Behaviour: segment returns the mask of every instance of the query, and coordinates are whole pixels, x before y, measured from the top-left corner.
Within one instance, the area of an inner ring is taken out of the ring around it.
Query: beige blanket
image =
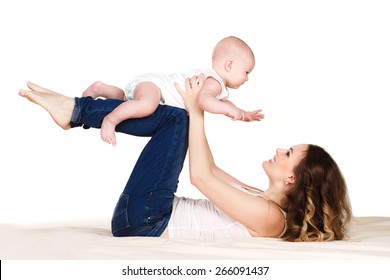
[[[62,260],[72,259],[77,260],[87,259],[92,260],[164,259],[263,259],[271,260],[301,259],[341,259],[345,260],[368,259],[390,259],[390,217],[355,217],[351,225],[350,238],[344,241],[299,243],[292,243],[270,238],[253,238],[239,241],[226,239],[212,242],[204,242],[189,240],[135,237],[115,238],[111,236],[109,218],[95,221],[67,223],[59,225],[50,224],[46,225],[23,226],[0,224],[0,259],[5,260],[47,259]]]

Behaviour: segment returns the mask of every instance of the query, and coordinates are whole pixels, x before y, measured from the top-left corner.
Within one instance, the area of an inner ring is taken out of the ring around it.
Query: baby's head
[[[230,88],[237,89],[248,80],[248,75],[253,69],[255,65],[255,57],[250,47],[242,40],[234,36],[229,36],[219,41],[215,47],[212,54],[212,67],[221,77],[224,81],[226,86]]]

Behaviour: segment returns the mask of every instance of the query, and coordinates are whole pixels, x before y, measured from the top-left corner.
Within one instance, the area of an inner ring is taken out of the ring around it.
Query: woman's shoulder
[[[252,229],[248,229],[252,237],[266,237],[279,238],[284,235],[287,228],[287,224],[285,216],[280,210],[276,204],[269,200],[267,200],[268,204],[268,208],[267,211],[266,216],[262,215],[262,219],[257,226]]]
[[[262,220],[266,219],[266,222],[260,222],[261,226],[254,230],[249,229],[249,231],[253,237],[281,237],[286,230],[287,223],[286,222],[286,212],[275,202],[264,195],[262,190],[251,186],[235,184],[230,184],[234,187],[242,190],[253,195],[258,197],[262,199],[267,203],[262,208],[267,207],[267,211],[262,211]]]

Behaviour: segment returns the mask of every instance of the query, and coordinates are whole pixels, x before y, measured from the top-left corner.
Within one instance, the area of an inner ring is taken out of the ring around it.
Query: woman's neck
[[[281,207],[283,207],[282,203],[284,199],[284,194],[280,193],[282,192],[270,188],[266,190],[261,194],[264,196],[268,199],[271,200],[277,204]]]

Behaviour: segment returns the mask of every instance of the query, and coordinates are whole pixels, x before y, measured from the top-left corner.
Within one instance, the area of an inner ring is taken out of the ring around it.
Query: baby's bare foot
[[[101,137],[103,141],[108,143],[112,145],[112,146],[116,146],[115,126],[116,125],[109,121],[107,117],[106,116],[103,120],[101,128]]]
[[[74,99],[60,94],[47,89],[42,88],[34,84],[29,82],[28,87],[34,90],[20,90],[19,95],[40,106],[46,110],[50,115],[55,122],[62,128],[66,130],[70,128],[70,122],[74,107]],[[43,91],[34,91],[39,89]]]
[[[95,99],[96,98],[100,96],[101,96],[103,87],[104,85],[102,82],[98,81],[96,82],[95,82],[91,85],[82,93],[82,97],[86,97],[89,96]]]

